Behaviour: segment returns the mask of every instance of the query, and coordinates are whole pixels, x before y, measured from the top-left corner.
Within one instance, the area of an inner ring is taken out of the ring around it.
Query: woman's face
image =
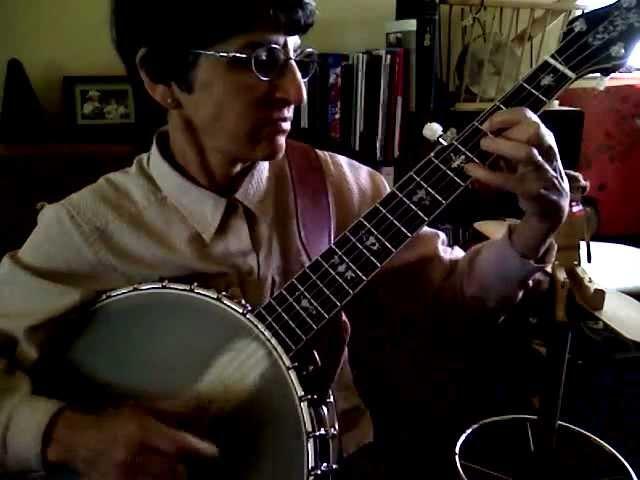
[[[188,117],[205,151],[246,163],[261,160],[273,160],[283,155],[295,108],[306,100],[306,90],[297,68],[293,62],[288,62],[276,77],[268,81],[261,80],[254,73],[249,62],[225,59],[202,54],[193,74],[193,90],[191,94],[179,93],[183,114]],[[238,52],[250,54],[258,47],[274,44],[281,46],[292,57],[300,47],[300,38],[296,36],[288,37],[282,34],[256,32],[236,36],[229,40],[211,47],[212,51]]]

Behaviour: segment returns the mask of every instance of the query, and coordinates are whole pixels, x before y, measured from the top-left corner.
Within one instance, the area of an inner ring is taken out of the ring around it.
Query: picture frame
[[[91,142],[102,141],[110,143],[126,141],[135,134],[137,122],[137,109],[132,85],[126,76],[63,76],[63,94],[64,108],[67,126],[74,140],[82,142]]]

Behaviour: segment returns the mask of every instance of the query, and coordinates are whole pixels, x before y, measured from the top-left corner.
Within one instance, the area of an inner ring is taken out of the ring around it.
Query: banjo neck
[[[279,343],[287,355],[295,354],[319,328],[339,311],[383,266],[386,262],[416,234],[440,215],[447,207],[469,184],[471,179],[464,171],[464,164],[474,163],[490,166],[494,156],[480,149],[480,140],[487,134],[481,125],[496,112],[514,107],[526,107],[538,113],[561,91],[579,77],[592,72],[615,71],[626,62],[627,53],[635,43],[640,22],[640,9],[635,0],[621,0],[613,4],[575,18],[569,23],[562,43],[556,50],[485,111],[450,143],[439,147],[397,183],[395,187],[338,237],[336,241],[254,313]]]
[[[326,321],[334,315],[382,268],[385,263],[417,233],[441,214],[446,208],[469,184],[471,179],[463,170],[464,164],[472,162],[488,166],[494,157],[480,149],[480,139],[486,135],[481,124],[497,111],[516,106],[525,106],[538,113],[566,86],[576,77],[550,57],[530,73],[509,92],[497,101],[450,143],[437,149],[410,172],[386,195],[343,233],[319,256],[254,313],[281,345],[288,355],[295,353]]]

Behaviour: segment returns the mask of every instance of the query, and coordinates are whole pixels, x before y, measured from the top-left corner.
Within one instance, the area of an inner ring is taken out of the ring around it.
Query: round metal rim
[[[468,436],[479,427],[485,424],[500,421],[519,419],[537,420],[537,417],[530,415],[504,415],[506,416],[491,417],[483,420],[475,424],[466,430],[460,437],[457,442],[455,449],[455,458],[457,469],[463,480],[469,480],[464,473],[462,469],[460,455],[460,448]],[[561,425],[570,429],[578,432],[586,436],[596,443],[604,447],[607,451],[615,456],[624,466],[629,472],[631,476],[631,480],[638,480],[633,470],[625,459],[615,450],[605,442],[594,435],[580,428],[565,422],[557,422]]]
[[[309,436],[315,432],[308,402],[304,400],[305,394],[291,361],[282,348],[265,326],[242,307],[229,298],[213,289],[204,289],[195,285],[189,285],[164,281],[143,283],[110,291],[101,295],[91,310],[95,309],[119,297],[139,292],[156,290],[161,291],[172,290],[179,293],[198,295],[219,302],[233,310],[246,319],[265,337],[269,340],[269,345],[276,355],[278,360],[287,372],[292,385],[297,396],[301,416],[303,420],[306,439],[307,461],[306,470],[310,473],[317,465],[316,453],[314,447],[315,440]]]

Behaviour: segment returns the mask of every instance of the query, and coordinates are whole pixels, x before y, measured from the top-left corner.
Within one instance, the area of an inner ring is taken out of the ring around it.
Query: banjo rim
[[[321,406],[315,407],[310,403],[318,400],[316,396],[306,394],[299,380],[296,366],[286,354],[279,343],[264,325],[251,314],[252,308],[243,301],[239,301],[226,293],[200,287],[196,284],[186,284],[167,281],[141,283],[108,291],[98,297],[87,311],[93,312],[117,299],[144,292],[171,292],[199,297],[225,306],[246,321],[262,336],[282,369],[296,398],[297,413],[302,423],[301,428],[304,434],[306,455],[304,460],[306,473],[306,478],[310,479],[330,473],[337,468],[334,464],[334,458],[329,458],[329,463],[324,462],[323,455],[317,449],[318,443],[323,437],[330,440],[337,435],[337,421],[333,418],[333,426],[326,411],[326,404],[334,401],[331,392]]]

